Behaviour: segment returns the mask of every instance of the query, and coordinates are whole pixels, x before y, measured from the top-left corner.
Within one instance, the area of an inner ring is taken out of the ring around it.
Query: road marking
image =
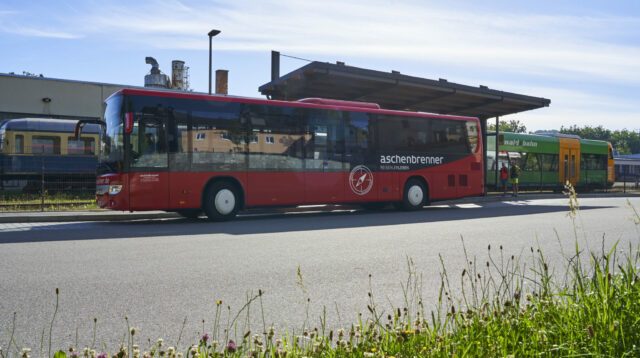
[[[456,204],[455,206],[459,208],[465,209],[470,208],[479,208],[483,207],[477,204],[471,203],[467,203],[465,204]]]
[[[40,223],[14,223],[0,224],[0,232],[9,232],[32,231],[55,230],[66,230],[71,228],[76,229],[83,229],[89,226],[91,223],[83,222],[63,222],[59,223],[53,222],[42,222]]]

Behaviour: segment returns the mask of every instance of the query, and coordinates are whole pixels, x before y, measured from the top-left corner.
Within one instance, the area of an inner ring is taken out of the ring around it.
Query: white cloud
[[[470,68],[510,71],[534,75],[578,79],[588,76],[594,80],[640,84],[640,47],[636,45],[612,44],[604,41],[602,37],[640,28],[640,19],[632,17],[591,17],[514,14],[496,12],[484,13],[443,10],[424,3],[402,4],[377,1],[347,3],[335,0],[319,2],[301,2],[290,0],[256,2],[239,0],[225,7],[210,3],[188,6],[176,1],[161,1],[125,8],[106,5],[84,19],[86,31],[107,33],[119,41],[128,41],[164,49],[207,49],[206,33],[213,27],[224,31],[216,40],[216,50],[253,51],[262,52],[275,49],[308,57],[314,55],[371,57],[399,61],[410,59],[433,63],[453,64]]]
[[[1,31],[18,35],[22,36],[35,37],[49,38],[64,39],[75,39],[82,38],[81,35],[68,32],[53,30],[41,29],[26,27],[7,27],[1,26],[0,31]]]

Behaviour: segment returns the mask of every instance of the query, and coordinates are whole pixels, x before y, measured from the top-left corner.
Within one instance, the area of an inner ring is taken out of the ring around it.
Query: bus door
[[[345,137],[345,150],[344,154],[345,172],[343,184],[344,190],[344,197],[346,202],[363,202],[378,201],[379,197],[380,179],[385,175],[378,171],[379,164],[379,159],[371,147],[373,144],[371,140],[372,135],[369,124],[369,115],[366,113],[352,112],[348,114],[349,118],[345,119],[345,125],[344,129]],[[393,173],[389,173],[388,175],[398,177]]]
[[[577,184],[580,172],[580,144],[578,139],[568,138],[559,138],[560,144],[559,155],[560,161],[559,176],[562,186],[568,181],[574,186]]]
[[[344,112],[319,110],[311,110],[308,119],[308,125],[305,136],[305,203],[336,203],[344,200],[345,165],[343,161],[344,147],[344,140],[342,123],[339,117]]]
[[[260,105],[249,105],[246,112],[249,117],[250,127],[248,150],[247,193],[246,202],[248,206],[270,206],[299,204],[304,202],[305,181],[303,147],[305,136],[304,128],[301,124],[300,114],[292,108]]]
[[[168,208],[168,190],[169,186],[166,123],[161,113],[136,113],[134,117],[134,127],[129,139],[129,161],[130,165],[129,186],[130,210],[161,209]]]

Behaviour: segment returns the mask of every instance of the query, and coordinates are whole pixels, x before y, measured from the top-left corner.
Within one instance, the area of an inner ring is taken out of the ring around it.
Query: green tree
[[[568,127],[561,126],[560,132],[566,134],[574,134],[586,139],[602,140],[610,142],[614,148],[621,154],[627,154],[640,153],[640,133],[625,129],[612,131],[601,126],[594,127],[586,125],[587,126],[580,127],[575,125]]]
[[[523,123],[518,120],[510,120],[508,121],[499,121],[499,131],[502,132],[525,133],[527,132],[526,127]],[[488,131],[495,131],[496,129],[495,124],[488,124]]]
[[[560,126],[560,133],[569,134],[574,134],[586,139],[602,140],[609,141],[611,140],[612,134],[611,130],[606,129],[601,125],[596,127],[592,127],[587,125],[583,127],[578,127],[577,125],[573,125],[569,127]]]

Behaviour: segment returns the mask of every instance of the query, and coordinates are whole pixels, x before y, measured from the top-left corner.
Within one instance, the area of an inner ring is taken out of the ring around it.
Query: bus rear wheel
[[[237,214],[239,207],[239,196],[235,186],[227,182],[216,182],[209,186],[205,192],[204,199],[203,208],[209,220],[216,221],[224,221],[233,219]]]
[[[418,210],[422,208],[428,201],[428,195],[425,187],[423,183],[416,179],[410,179],[405,185],[404,191],[403,198],[402,202],[397,205],[400,209],[409,211]]]

